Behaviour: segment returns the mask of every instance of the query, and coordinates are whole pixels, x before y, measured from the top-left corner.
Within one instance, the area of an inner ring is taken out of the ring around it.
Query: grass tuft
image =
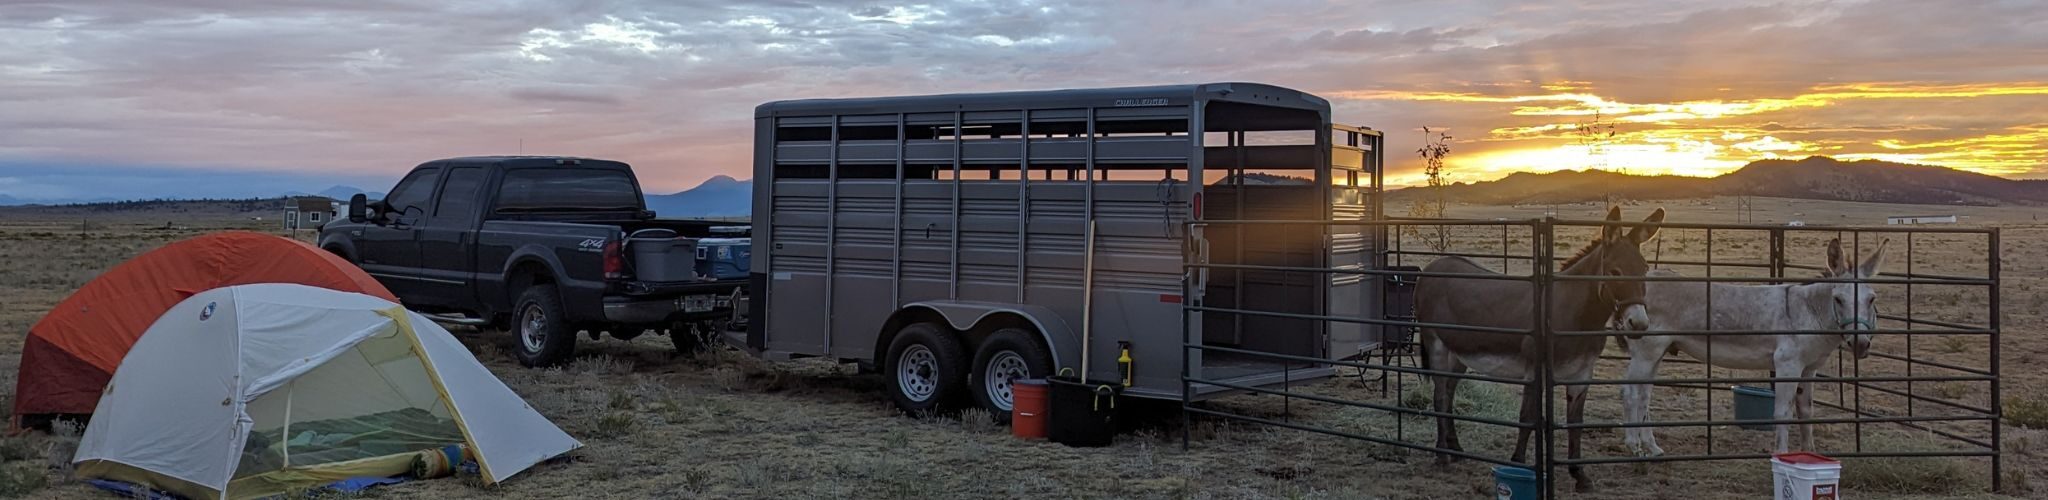
[[[2031,429],[2048,429],[2048,399],[2025,397],[2012,397],[2005,400],[2003,407],[2003,419],[2006,424]]]
[[[634,368],[631,362],[623,360],[607,355],[599,355],[574,359],[570,363],[568,367],[569,371],[583,375],[621,375],[630,374]]]
[[[726,366],[722,366],[712,370],[711,374],[713,381],[720,389],[730,392],[738,392],[747,388],[747,376],[742,370]]]
[[[595,423],[593,430],[593,435],[600,438],[615,438],[629,435],[636,431],[639,423],[634,414],[623,411],[614,411],[601,416]]]
[[[1847,488],[1864,491],[1918,495],[1952,495],[1985,490],[1983,472],[1972,469],[1965,461],[1944,457],[1873,457],[1844,460],[1841,484]],[[1872,440],[1881,451],[1933,451],[1945,449],[1948,442],[1927,433],[1897,433]]]
[[[28,463],[9,463],[4,466],[0,466],[0,497],[17,498],[23,498],[48,486],[49,482],[48,478],[37,465]]]
[[[961,411],[960,420],[963,430],[972,434],[986,434],[994,432],[1000,427],[995,421],[994,417],[988,410],[977,408]]]
[[[622,387],[616,387],[611,390],[609,395],[608,408],[616,410],[634,410],[637,406],[637,399],[633,393]]]
[[[11,436],[0,439],[0,461],[10,462],[28,460],[42,457],[44,453],[42,448],[33,443],[25,436]]]

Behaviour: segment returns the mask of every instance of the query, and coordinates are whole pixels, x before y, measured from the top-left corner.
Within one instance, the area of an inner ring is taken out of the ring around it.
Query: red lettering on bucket
[[[1833,484],[1819,484],[1813,486],[1811,499],[1815,500],[1837,500],[1837,485]]]

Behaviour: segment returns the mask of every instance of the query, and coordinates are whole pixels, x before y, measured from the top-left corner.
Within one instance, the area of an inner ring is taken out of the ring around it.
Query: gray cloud
[[[1590,0],[1535,5],[1511,1],[1435,2],[1062,1],[1054,0],[937,1],[921,4],[824,1],[319,1],[282,4],[213,0],[0,2],[0,160],[117,163],[393,176],[424,158],[514,151],[614,157],[638,164],[654,190],[678,190],[717,173],[746,176],[751,107],[775,99],[1228,80],[1264,81],[1313,91],[1432,90],[1504,95],[1533,92],[1543,82],[1586,81],[1600,94],[1634,102],[1784,96],[1829,83],[1888,81],[1963,83],[2048,80],[2048,13],[2014,2],[1649,2]],[[1396,131],[1390,150],[1413,150],[1413,126],[1450,126],[1471,137],[1491,128],[1526,124],[1500,107],[1372,100],[1339,102],[1339,119]],[[1871,113],[1845,109],[1757,119],[1813,128],[1889,126]],[[2017,124],[1937,116],[1927,126],[1997,127]]]

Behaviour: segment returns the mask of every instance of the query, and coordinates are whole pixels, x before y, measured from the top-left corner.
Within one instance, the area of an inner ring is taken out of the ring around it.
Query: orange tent
[[[394,302],[399,301],[384,287],[353,264],[304,242],[260,233],[235,231],[209,234],[172,243],[119,264],[77,290],[32,326],[23,346],[13,410],[14,426],[44,426],[54,416],[92,414],[108,381],[137,339],[168,309],[193,294],[225,286],[266,283],[291,283],[366,294]]]

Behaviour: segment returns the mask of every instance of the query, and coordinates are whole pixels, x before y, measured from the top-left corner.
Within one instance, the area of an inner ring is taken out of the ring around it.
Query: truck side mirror
[[[365,194],[359,193],[351,197],[348,210],[348,220],[353,223],[365,223],[368,219],[368,202]]]

